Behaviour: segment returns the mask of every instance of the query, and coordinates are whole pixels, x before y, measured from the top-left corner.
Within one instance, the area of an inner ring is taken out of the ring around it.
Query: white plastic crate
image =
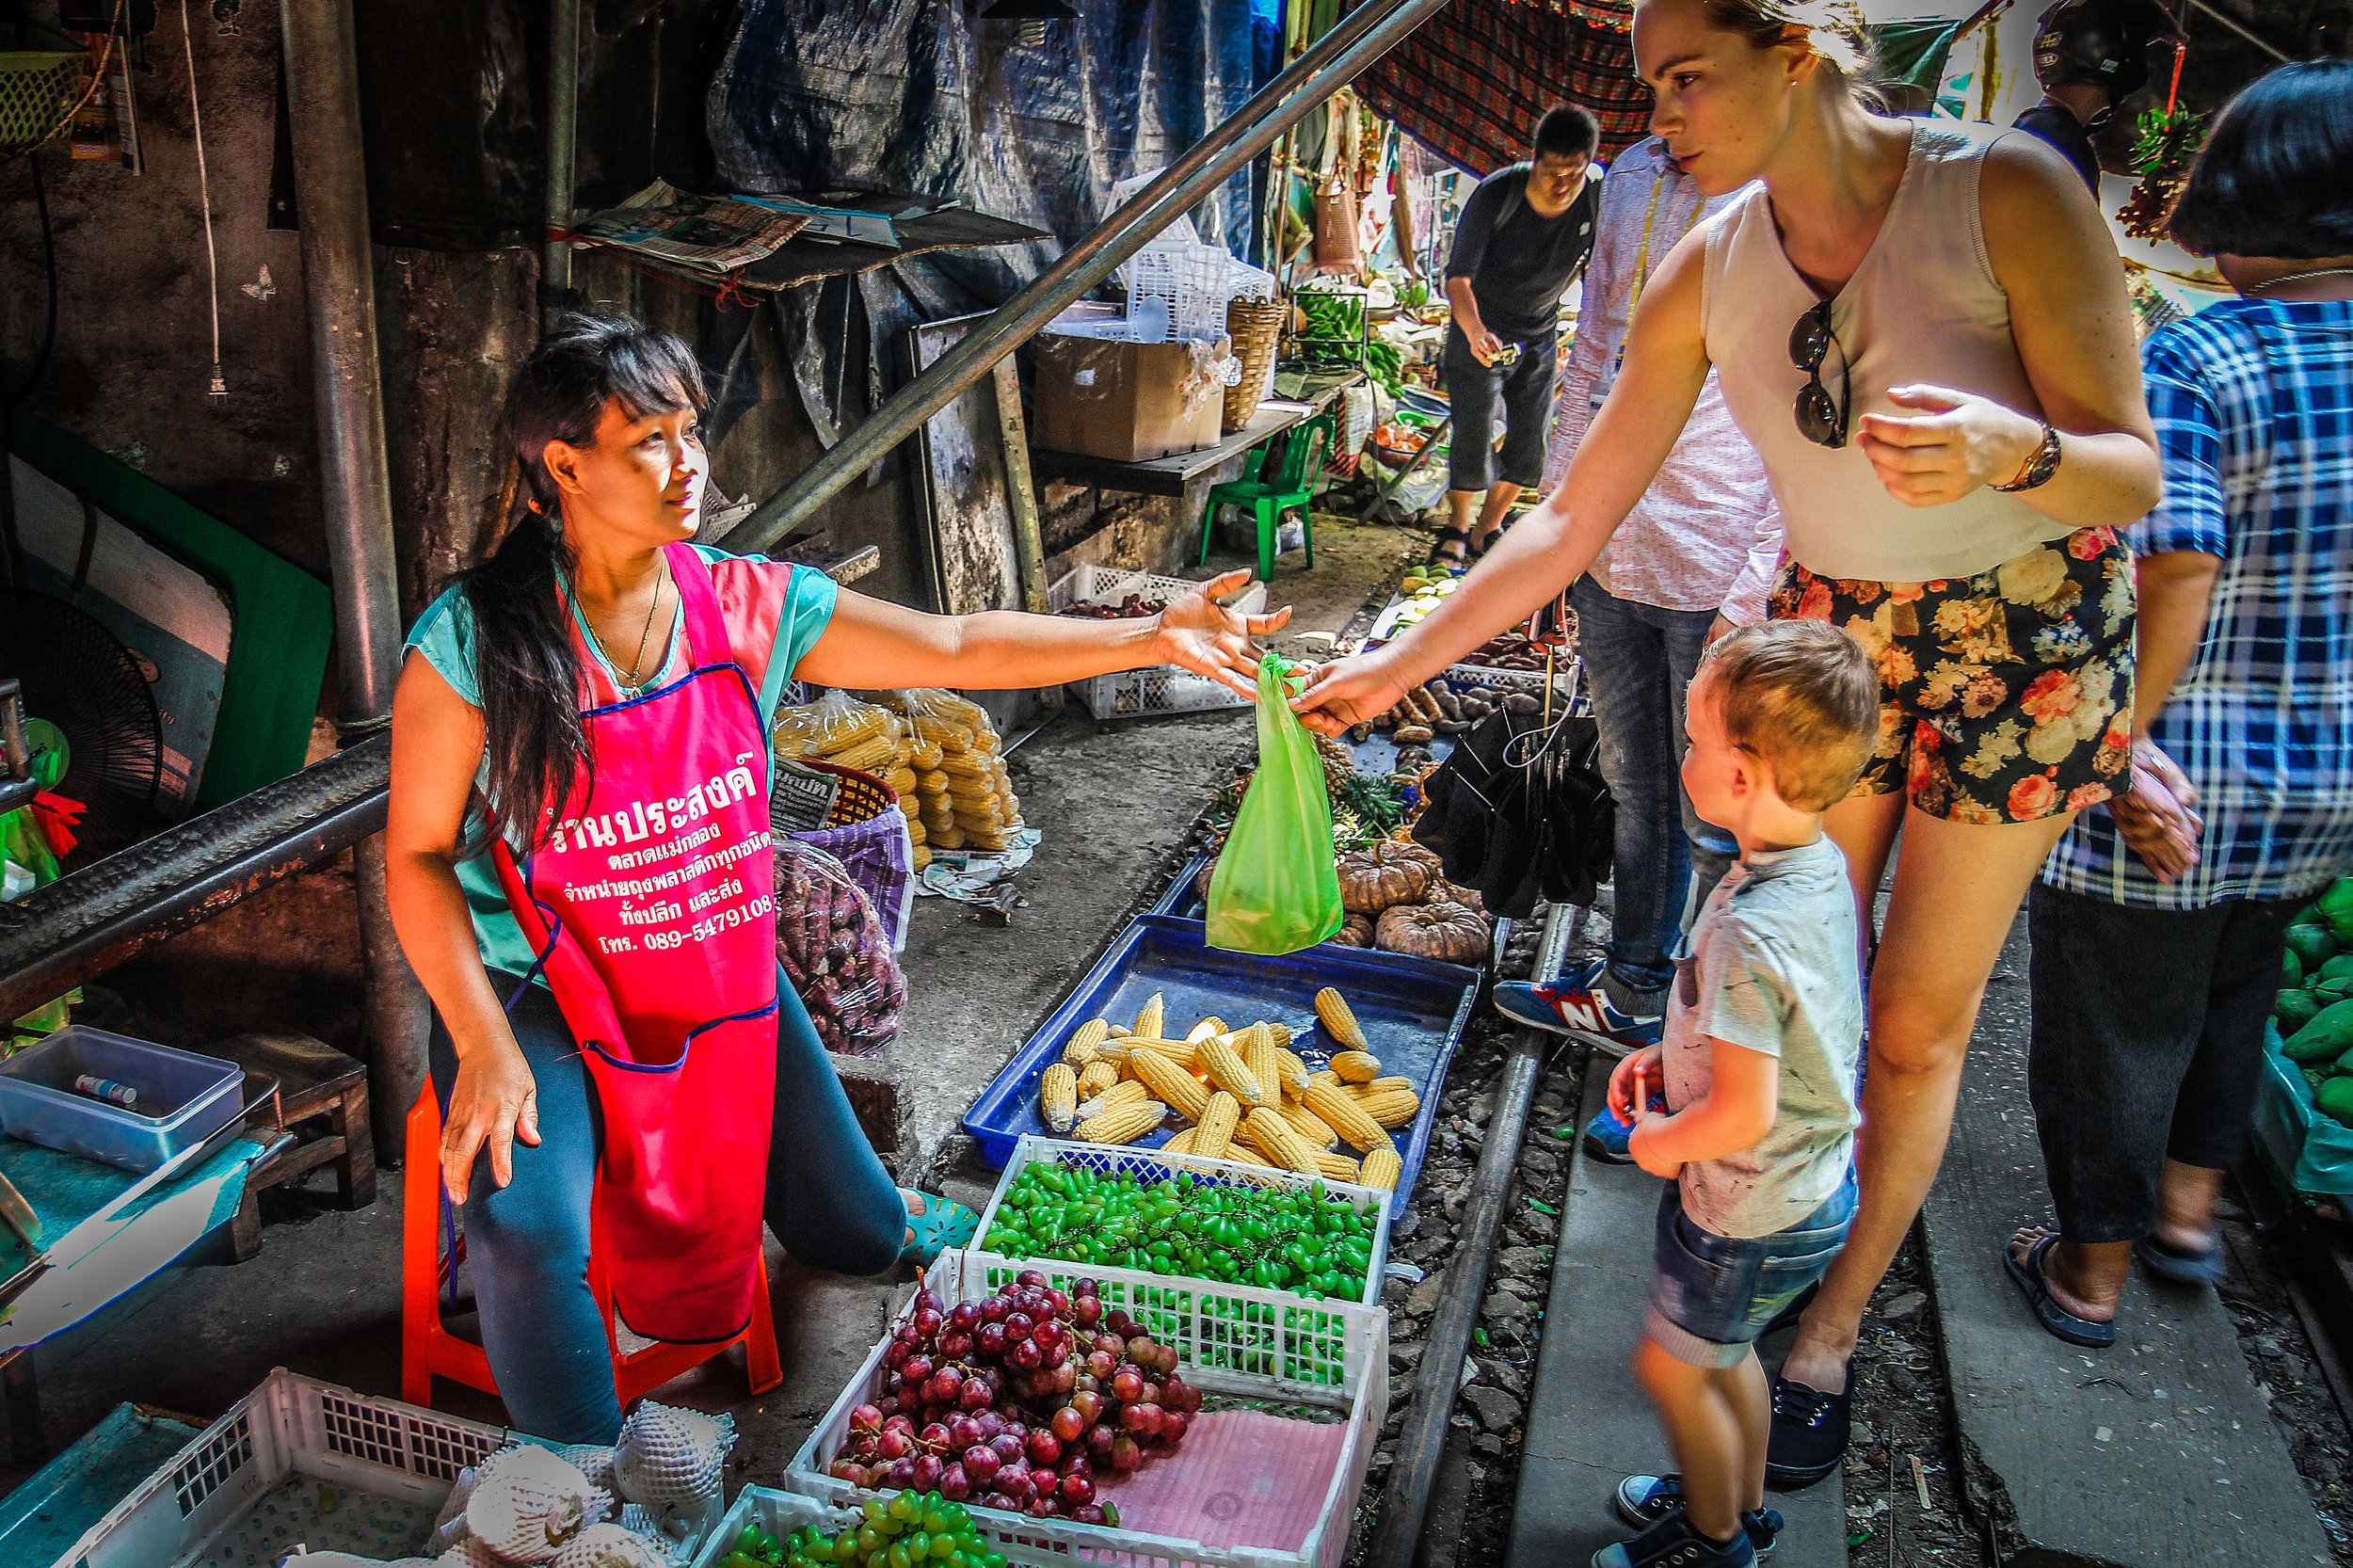
[[[1222,246],[1160,243],[1135,253],[1125,268],[1128,294],[1127,319],[1138,323],[1165,311],[1169,339],[1216,339],[1225,336],[1226,272],[1229,258]]]
[[[1041,1162],[1091,1170],[1099,1175],[1134,1174],[1139,1180],[1165,1180],[1190,1173],[1203,1185],[1298,1190],[1321,1183],[1329,1196],[1374,1218],[1369,1269],[1359,1305],[1378,1307],[1389,1240],[1391,1193],[1375,1189],[1241,1161],[1174,1153],[1164,1149],[1096,1144],[1023,1134],[1004,1166],[971,1245],[964,1250],[968,1269],[977,1270],[991,1289],[1013,1279],[1022,1269],[1035,1267],[1064,1287],[1067,1278],[1128,1272],[1057,1259],[1016,1258],[987,1251],[983,1246],[1007,1193],[1027,1165]],[[1145,1278],[1182,1280],[1193,1288],[1214,1294],[1231,1293],[1238,1302],[1270,1299],[1310,1305],[1323,1304],[1292,1293],[1173,1274]]]
[[[259,1387],[218,1418],[85,1533],[55,1568],[239,1568],[249,1562],[274,1563],[299,1541],[311,1551],[335,1550],[387,1559],[418,1553],[460,1471],[514,1443],[539,1441],[506,1430],[353,1391],[276,1368]],[[674,1560],[684,1562],[702,1545],[721,1512],[714,1503],[685,1540],[667,1548]]]
[[[1095,677],[1066,686],[1092,716],[1099,720],[1250,707],[1251,702],[1217,681],[1175,665],[1159,665]],[[1197,581],[1086,564],[1057,580],[1048,589],[1048,609],[1056,613],[1077,603],[1116,607],[1131,594],[1165,601],[1197,588]],[[1231,607],[1245,615],[1262,614],[1267,600],[1266,584],[1255,581],[1231,601]]]
[[[1278,1331],[1302,1351],[1311,1334],[1334,1381],[1312,1384],[1214,1366],[1216,1347],[1232,1341],[1217,1319],[1194,1306],[1192,1281],[1097,1270],[1105,1304],[1123,1307],[1147,1325],[1155,1340],[1176,1346],[1188,1380],[1209,1394],[1278,1405],[1296,1415],[1303,1407],[1329,1412],[1346,1424],[1346,1434],[1313,1529],[1297,1551],[1212,1546],[1125,1529],[1038,1519],[967,1505],[976,1525],[1010,1560],[1032,1568],[1066,1568],[1073,1560],[1128,1568],[1337,1568],[1345,1554],[1355,1506],[1387,1409],[1387,1321],[1385,1310],[1337,1304],[1290,1304],[1280,1311],[1296,1325],[1257,1324],[1261,1331]],[[841,1507],[871,1496],[824,1472],[847,1438],[852,1409],[880,1394],[883,1352],[914,1302],[912,1291],[860,1368],[791,1463],[783,1480],[787,1490]],[[962,1256],[945,1253],[928,1275],[927,1285],[948,1304],[988,1297],[994,1288],[965,1269]],[[1158,1300],[1117,1299],[1132,1288],[1157,1292]],[[1195,1353],[1207,1344],[1213,1364],[1203,1364]],[[1309,1319],[1325,1320],[1323,1329],[1308,1328]],[[1183,1320],[1193,1333],[1172,1332]]]
[[[733,1544],[747,1526],[755,1525],[780,1538],[797,1529],[813,1526],[833,1534],[849,1526],[854,1516],[846,1511],[838,1511],[817,1499],[754,1484],[744,1488],[703,1546],[691,1568],[714,1568],[728,1557]]]

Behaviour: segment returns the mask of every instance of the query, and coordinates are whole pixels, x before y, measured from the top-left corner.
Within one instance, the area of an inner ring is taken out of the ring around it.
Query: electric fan
[[[55,597],[21,590],[0,603],[0,671],[20,679],[26,713],[51,721],[65,734],[70,749],[67,770],[54,792],[85,804],[70,864],[81,866],[136,841],[158,826],[156,806],[162,768],[161,725],[156,706],[138,663],[122,642],[91,616]]]

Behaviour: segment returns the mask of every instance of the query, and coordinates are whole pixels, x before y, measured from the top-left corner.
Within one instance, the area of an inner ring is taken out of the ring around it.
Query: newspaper
[[[806,214],[780,210],[731,196],[704,196],[679,190],[659,178],[619,206],[595,214],[575,225],[572,236],[577,242],[622,248],[715,276],[728,274],[767,257],[801,232],[809,219]]]

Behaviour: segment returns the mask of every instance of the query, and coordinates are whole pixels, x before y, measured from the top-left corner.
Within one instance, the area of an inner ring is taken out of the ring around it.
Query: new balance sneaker
[[[1606,961],[1595,960],[1568,971],[1551,983],[1501,982],[1493,986],[1496,1005],[1506,1016],[1531,1027],[1585,1040],[1610,1056],[1619,1057],[1661,1040],[1662,1016],[1634,1016],[1621,1011],[1601,988]]]
[[[1687,1513],[1678,1508],[1631,1540],[1607,1545],[1591,1558],[1592,1568],[1753,1568],[1757,1554],[1746,1528],[1727,1542],[1716,1543],[1700,1534],[1690,1524]]]
[[[1629,1144],[1632,1124],[1621,1118],[1606,1106],[1587,1126],[1582,1136],[1583,1150],[1590,1157],[1607,1163],[1632,1164]],[[1669,1108],[1662,1094],[1654,1092],[1650,1096],[1649,1107],[1654,1113],[1665,1114]]]
[[[1671,1473],[1660,1476],[1634,1475],[1623,1479],[1613,1493],[1613,1509],[1624,1521],[1637,1529],[1648,1528],[1671,1513],[1685,1510],[1687,1503],[1680,1475]],[[1740,1519],[1757,1558],[1771,1554],[1785,1522],[1780,1512],[1769,1507],[1743,1512]]]

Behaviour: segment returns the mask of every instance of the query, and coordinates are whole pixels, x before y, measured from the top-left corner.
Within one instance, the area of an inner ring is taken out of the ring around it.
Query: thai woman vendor
[[[706,398],[696,360],[680,341],[623,318],[569,316],[522,366],[507,414],[528,501],[495,553],[434,602],[413,630],[394,705],[387,873],[395,928],[437,1011],[430,1066],[445,1109],[442,1181],[464,1212],[485,1351],[514,1425],[561,1442],[612,1442],[620,1423],[605,1328],[585,1280],[594,1202],[598,1253],[632,1332],[681,1343],[732,1337],[747,1322],[764,1221],[804,1263],[846,1273],[873,1274],[969,1237],[969,1210],[896,1188],[861,1134],[804,1009],[777,969],[767,805],[769,722],[784,686],[1030,688],[1170,662],[1255,693],[1255,636],[1279,628],[1289,613],[1245,617],[1217,605],[1246,575],[1222,577],[1151,617],[1102,621],[1000,613],[936,617],[842,590],[815,569],[695,546],[709,467],[698,423]]]

